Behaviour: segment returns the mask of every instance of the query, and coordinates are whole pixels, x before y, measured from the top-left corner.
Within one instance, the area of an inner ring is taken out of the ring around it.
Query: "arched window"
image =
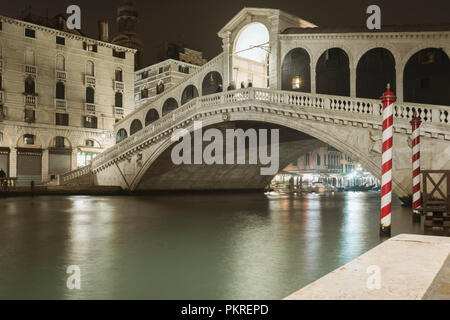
[[[161,80],[160,80],[156,88],[157,94],[159,94],[163,92],[164,92],[165,87],[164,86],[164,82]]]
[[[220,73],[219,73],[215,71],[210,71],[204,78],[202,84],[202,94],[203,96],[220,92],[222,92],[222,86],[223,82]]]
[[[198,92],[197,88],[193,85],[188,85],[184,90],[182,94],[181,103],[181,105],[183,105],[193,99],[197,97],[198,97]]]
[[[123,80],[123,74],[121,69],[119,68],[115,70],[115,81],[122,82]]]
[[[295,48],[288,53],[283,60],[282,67],[282,90],[296,91],[303,92],[311,92],[310,58],[308,53],[305,49],[301,48]]]
[[[56,99],[59,99],[64,100],[65,98],[65,86],[63,82],[57,82],[56,85]]]
[[[448,56],[442,49],[434,48],[428,48],[420,51],[413,55],[408,61],[404,70],[404,100],[408,102],[442,105],[450,106],[450,61]]]
[[[115,95],[115,106],[118,107],[122,108],[123,106],[123,96],[121,92],[116,92]]]
[[[123,129],[121,129],[117,132],[116,139],[116,143],[118,143],[122,141],[128,137],[126,130],[122,128]]]
[[[86,66],[86,71],[85,69],[86,75],[91,76],[95,76],[95,67],[93,62],[91,61],[87,61]]]
[[[35,94],[35,83],[33,78],[29,77],[25,79],[25,93],[28,94]]]
[[[162,116],[164,116],[169,113],[178,108],[178,104],[176,100],[173,98],[168,98],[163,105],[162,112]]]
[[[387,82],[391,84],[391,90],[395,93],[396,80],[395,65],[395,61],[394,57],[390,51],[384,48],[374,48],[365,53],[358,62],[356,73],[357,73],[356,82],[356,96],[362,98],[379,99],[380,97],[386,89]]]
[[[95,92],[94,88],[90,87],[87,87],[86,90],[86,103],[93,103],[91,104],[95,103],[95,98],[94,100]]]
[[[25,64],[28,65],[35,65],[35,58],[34,51],[27,49],[25,53]]]
[[[332,48],[325,51],[318,60],[316,67],[316,89],[317,93],[324,94],[346,96],[350,96],[350,78],[349,59],[347,54],[341,48]]]
[[[157,111],[158,110],[156,110],[152,108],[147,112],[145,120],[145,126],[147,126],[154,122],[155,121],[159,119],[159,115]]]
[[[141,121],[137,119],[136,119],[132,121],[130,128],[130,136],[141,130],[143,127]]]
[[[65,59],[63,55],[59,54],[56,57],[56,70],[63,71],[65,71]]]

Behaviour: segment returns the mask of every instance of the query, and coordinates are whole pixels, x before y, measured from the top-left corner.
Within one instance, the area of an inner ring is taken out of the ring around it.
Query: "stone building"
[[[0,167],[12,177],[17,177],[19,182],[28,183],[32,180],[36,183],[49,180],[52,176],[84,165],[113,142],[111,131],[115,122],[134,109],[133,93],[134,71],[134,56],[135,50],[85,37],[79,34],[12,18],[0,16]]]
[[[204,65],[207,61],[207,59],[203,58],[203,54],[202,51],[191,49],[183,45],[177,43],[171,42],[166,42],[159,46],[157,54],[157,60],[160,62],[170,59],[177,60],[182,62],[186,62],[195,65],[200,66]]]
[[[137,108],[149,102],[163,92],[183,80],[190,74],[199,69],[198,65],[187,63],[172,59],[169,59],[162,62],[144,68],[135,72],[135,106]]]

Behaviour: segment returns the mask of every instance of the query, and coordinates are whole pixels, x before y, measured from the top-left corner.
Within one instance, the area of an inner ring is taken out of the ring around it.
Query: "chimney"
[[[109,29],[108,22],[105,20],[100,20],[99,22],[98,20],[99,35],[99,39],[100,41],[109,42]]]

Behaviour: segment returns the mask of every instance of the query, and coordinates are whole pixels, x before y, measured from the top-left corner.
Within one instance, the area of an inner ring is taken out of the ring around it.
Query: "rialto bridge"
[[[259,165],[174,165],[170,159],[171,135],[177,128],[184,128],[192,132],[194,121],[201,120],[204,127],[227,128],[280,128],[280,168],[292,161],[301,153],[312,149],[320,141],[328,144],[348,155],[376,176],[381,177],[381,106],[379,98],[389,82],[398,99],[394,107],[394,192],[403,199],[411,195],[411,118],[415,112],[422,120],[421,134],[422,138],[421,160],[423,168],[432,169],[450,168],[450,28],[418,29],[382,27],[381,31],[357,30],[327,30],[279,10],[250,8],[244,8],[217,34],[222,38],[223,52],[178,84],[159,95],[156,99],[127,115],[115,125],[116,144],[94,159],[90,165],[61,176],[61,184],[84,183],[103,185],[117,185],[129,190],[212,189],[262,189],[272,177],[259,175]]]

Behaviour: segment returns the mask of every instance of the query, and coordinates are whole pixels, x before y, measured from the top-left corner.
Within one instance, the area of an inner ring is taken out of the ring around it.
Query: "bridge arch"
[[[350,144],[337,133],[335,134],[330,133],[330,128],[324,123],[313,125],[300,121],[294,119],[286,121],[285,117],[271,113],[259,114],[251,112],[237,113],[233,115],[233,121],[251,121],[263,123],[267,123],[295,130],[317,139],[325,143],[350,156],[353,160],[357,161],[367,170],[375,176],[380,177],[380,170],[379,155],[371,156],[368,150],[366,143],[360,143]],[[152,165],[158,158],[174,144],[169,137],[160,144],[150,155],[146,160],[143,166],[130,183],[131,190],[136,190],[141,180]],[[393,179],[394,191],[398,196],[403,197],[408,195],[409,189],[402,185],[402,181],[399,181],[394,175]],[[213,117],[207,117],[202,119],[202,124],[204,128],[223,123],[222,117]],[[341,126],[337,126],[333,132],[342,132]],[[185,127],[191,134],[193,131],[193,126]],[[357,134],[349,134],[355,136],[358,140],[363,138]],[[362,132],[364,129],[351,127],[351,130],[359,130]],[[370,133],[365,129],[365,135]],[[269,176],[267,181],[272,180]]]
[[[143,128],[141,121],[138,119],[134,119],[131,124],[130,127],[130,137],[139,131]]]
[[[403,73],[403,78],[404,100],[408,102],[443,105],[450,105],[450,61],[448,56],[444,50],[440,48],[430,48],[421,49],[410,57],[405,65]]]
[[[154,122],[155,121],[159,119],[159,114],[157,110],[153,108],[152,108],[146,113],[145,122],[145,126],[147,126]]]
[[[350,60],[348,54],[341,48],[334,47],[326,50],[320,57],[316,64],[316,92],[320,94],[324,94],[344,96],[350,96]]]
[[[120,129],[119,129],[116,135],[116,143],[119,143],[124,140],[128,137],[128,133],[127,133],[126,129],[122,128]]]
[[[300,47],[298,47],[291,50],[284,56],[281,68],[281,89],[283,90],[305,92],[311,92],[311,57],[307,50]]]
[[[207,73],[203,79],[202,84],[202,96],[208,95],[216,93],[224,91],[223,90],[223,81],[222,77],[220,73],[216,71],[211,71]]]
[[[171,97],[172,98],[168,98],[164,103],[162,107],[162,116],[164,116],[176,109],[178,108],[178,103],[175,99]]]
[[[190,101],[191,100],[199,96],[198,91],[195,85],[191,84],[187,86],[186,86],[183,91],[181,97],[181,105],[183,105]]]
[[[356,69],[356,96],[362,98],[379,99],[380,93],[385,91],[387,83],[390,83],[392,91],[396,93],[396,75],[395,58],[391,51],[382,47],[376,47],[365,52],[358,61]]]

